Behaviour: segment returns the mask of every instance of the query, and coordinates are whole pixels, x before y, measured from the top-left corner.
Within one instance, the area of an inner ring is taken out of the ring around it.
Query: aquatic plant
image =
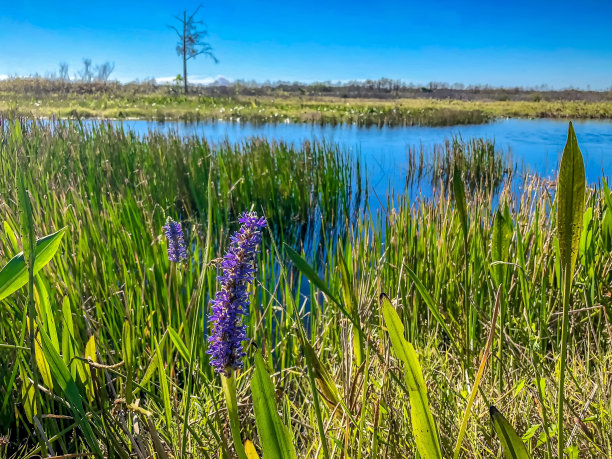
[[[231,372],[243,368],[242,358],[244,358],[243,343],[246,339],[246,326],[242,324],[242,318],[248,313],[249,303],[249,297],[248,286],[253,282],[255,270],[254,264],[262,235],[261,231],[266,225],[265,217],[258,217],[254,212],[244,212],[238,219],[242,226],[231,238],[231,246],[227,251],[221,263],[223,273],[219,278],[222,286],[212,301],[212,314],[210,318],[212,332],[209,338],[209,348],[207,352],[211,357],[210,364],[214,367],[215,371],[229,377]]]
[[[166,223],[163,228],[164,230],[168,245],[167,253],[169,261],[176,263],[187,259],[187,252],[182,229],[180,223],[175,221],[170,217],[168,217]]]

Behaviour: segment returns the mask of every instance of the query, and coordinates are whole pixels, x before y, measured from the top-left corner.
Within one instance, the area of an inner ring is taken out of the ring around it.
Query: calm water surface
[[[514,161],[525,164],[531,170],[550,178],[554,177],[563,147],[566,141],[568,122],[564,120],[546,120],[506,119],[487,124],[444,127],[361,127],[351,125],[323,126],[304,124],[273,124],[255,125],[247,123],[213,122],[186,123],[178,122],[124,121],[123,126],[143,135],[150,130],[177,133],[184,136],[197,136],[206,138],[212,142],[224,141],[239,142],[251,137],[264,137],[270,140],[283,141],[300,145],[304,140],[333,142],[359,156],[363,161],[369,183],[379,195],[385,196],[389,188],[404,189],[406,174],[406,154],[409,146],[418,147],[423,146],[426,152],[434,145],[444,143],[445,139],[460,136],[465,140],[478,137],[494,140],[497,148],[510,153]],[[586,120],[573,123],[585,161],[585,168],[588,182],[594,183],[604,175],[612,175],[612,120]]]

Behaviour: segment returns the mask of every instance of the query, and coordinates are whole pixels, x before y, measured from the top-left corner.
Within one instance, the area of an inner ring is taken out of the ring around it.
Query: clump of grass
[[[420,148],[410,147],[407,153],[407,175],[406,179],[408,184],[418,183],[425,178],[433,185],[441,183],[449,184],[456,168],[463,173],[462,178],[469,189],[474,191],[486,189],[496,192],[506,180],[511,180],[516,170],[518,165],[514,163],[509,155],[496,147],[494,141],[488,139],[474,138],[465,141],[459,137],[444,140],[444,144],[437,144],[427,151],[422,145]]]

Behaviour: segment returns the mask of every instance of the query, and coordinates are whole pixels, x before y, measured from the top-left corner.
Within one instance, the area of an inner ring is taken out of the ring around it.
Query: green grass
[[[185,452],[196,457],[215,457],[233,446],[220,381],[207,364],[206,343],[208,300],[216,289],[216,265],[240,212],[252,208],[268,217],[270,231],[264,237],[247,329],[245,368],[237,377],[238,410],[243,440],[250,439],[262,454],[249,387],[254,372],[254,353],[262,351],[276,391],[276,404],[283,423],[290,428],[298,457],[324,457],[322,434],[329,457],[415,457],[416,448],[401,362],[395,358],[381,314],[380,293],[387,293],[421,362],[432,412],[438,427],[443,458],[452,455],[470,391],[491,326],[499,268],[491,244],[497,202],[508,203],[512,225],[503,284],[504,299],[503,352],[498,355],[497,338],[468,423],[460,457],[493,457],[501,451],[488,417],[489,405],[496,405],[520,434],[530,433],[526,446],[534,457],[547,457],[546,431],[555,445],[557,385],[555,364],[560,354],[562,300],[560,262],[557,252],[554,191],[539,177],[519,176],[521,194],[512,193],[512,166],[497,156],[486,139],[440,146],[431,166],[425,165],[421,176],[443,184],[432,200],[416,204],[389,195],[386,211],[353,213],[364,192],[360,187],[363,165],[330,144],[306,144],[298,148],[258,140],[237,145],[215,145],[153,133],[143,139],[105,124],[88,131],[76,123],[55,124],[29,123],[22,131],[5,125],[5,139],[0,145],[0,265],[21,249],[15,169],[21,166],[33,205],[33,222],[38,237],[68,226],[57,256],[36,278],[34,292],[39,329],[57,333],[59,354],[73,373],[88,420],[102,450],[137,457]],[[574,281],[565,388],[565,433],[581,457],[608,457],[612,450],[611,324],[612,198],[599,186],[587,189],[587,210]],[[44,358],[33,369],[22,326],[27,315],[28,292],[24,289],[0,303],[0,400],[8,400],[0,413],[1,457],[34,455],[42,444],[60,454],[90,451],[56,380],[46,378]],[[167,214],[183,221],[192,258],[184,265],[170,266],[161,229]],[[302,277],[285,255],[285,244],[301,250],[324,282],[329,296]],[[467,247],[451,190],[455,165],[466,183]],[[41,376],[36,396],[43,436],[29,419],[33,376]],[[340,402],[321,385],[321,380],[335,386]],[[352,339],[357,330],[354,320],[364,333],[363,340]],[[186,398],[189,374],[192,378],[191,398]],[[18,377],[8,385],[14,366]],[[339,305],[352,315],[349,322]]]

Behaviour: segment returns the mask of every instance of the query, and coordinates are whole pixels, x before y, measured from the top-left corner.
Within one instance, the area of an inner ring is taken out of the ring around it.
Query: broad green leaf
[[[501,443],[504,454],[507,459],[529,459],[530,456],[522,440],[518,435],[510,424],[495,406],[491,406],[489,410],[494,427]]]
[[[570,282],[573,275],[580,240],[583,218],[585,195],[585,174],[583,158],[579,148],[572,123],[570,121],[567,142],[562,157],[560,166],[557,193],[557,215],[560,258],[563,271],[568,269]]]
[[[74,379],[72,377],[68,368],[57,351],[55,349],[50,339],[44,330],[40,330],[41,346],[52,375],[54,379],[57,383],[66,400],[69,404],[75,421],[82,431],[86,441],[93,453],[100,457],[104,456],[99,447],[97,439],[93,432],[85,413],[83,406],[82,399]]]
[[[283,424],[277,410],[275,399],[275,391],[271,379],[266,370],[262,355],[256,352],[255,359],[255,369],[251,385],[256,424],[262,445],[264,459],[269,459],[276,458],[283,459],[288,458],[292,459],[297,458],[289,430]]]
[[[28,274],[23,252],[20,252],[5,265],[0,272],[0,300],[5,298],[23,286],[28,282]],[[56,252],[61,241],[65,228],[57,232],[49,235],[37,240],[35,253],[34,274],[44,267],[52,258]]]
[[[410,396],[411,417],[413,433],[418,451],[424,459],[441,459],[442,457],[436,426],[428,404],[427,390],[417,355],[413,347],[404,337],[404,327],[400,318],[386,295],[381,295],[383,317],[396,357],[403,361],[405,369],[405,379]]]

